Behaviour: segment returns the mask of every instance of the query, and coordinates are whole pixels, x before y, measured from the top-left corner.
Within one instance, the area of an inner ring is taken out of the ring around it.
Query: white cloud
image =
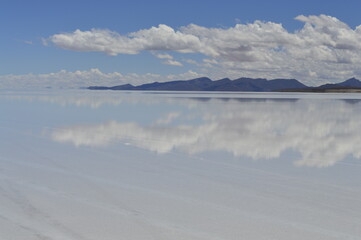
[[[37,74],[11,75],[6,75],[0,76],[0,89],[18,89],[31,88],[35,89],[51,87],[52,88],[76,88],[92,86],[112,86],[130,83],[134,85],[139,85],[145,83],[158,81],[159,82],[178,80],[190,79],[203,76],[203,75],[193,71],[188,71],[181,74],[169,75],[163,75],[150,73],[142,74],[131,73],[127,74],[123,74],[118,72],[106,73],[103,72],[98,69],[92,69],[85,71],[76,71],[72,72],[64,70],[55,73]],[[178,64],[175,60],[173,64]]]
[[[268,76],[283,77],[297,77],[301,80],[309,81],[313,79],[321,80],[330,79],[336,81],[354,76],[360,76],[359,66],[361,62],[361,25],[352,30],[348,25],[333,17],[324,15],[316,16],[307,16],[299,15],[295,19],[304,23],[304,27],[294,32],[289,32],[279,23],[257,21],[249,24],[237,24],[233,27],[227,28],[209,28],[191,24],[175,30],[167,25],[162,24],[157,27],[142,30],[123,35],[108,30],[94,29],[87,31],[77,30],[71,33],[56,34],[50,37],[49,41],[62,48],[77,51],[92,51],[103,52],[110,55],[125,54],[136,54],[142,51],[173,51],[183,53],[200,53],[215,60],[221,71],[227,73],[228,77],[250,76],[263,77],[258,74],[263,73]],[[163,54],[164,59],[172,60],[169,56]],[[211,68],[211,64],[204,66]],[[232,76],[236,72],[238,76]]]
[[[204,74],[196,72],[194,71],[190,70],[186,72],[181,74],[170,74],[166,76],[165,77],[166,80],[165,81],[179,80],[192,79],[202,77],[204,77]]]
[[[185,62],[193,65],[198,65],[200,64],[196,61],[192,59],[184,59]]]
[[[163,61],[162,63],[167,65],[178,66],[182,66],[184,65],[180,62],[174,60],[168,59],[170,60]]]
[[[217,60],[213,59],[203,59],[203,62],[211,64],[218,64]]]
[[[182,66],[184,65],[180,62],[173,59],[173,56],[169,55],[170,54],[154,53],[153,51],[153,55],[160,59],[166,59],[166,60],[162,62],[164,64],[174,66]]]
[[[49,40],[58,46],[66,49],[78,51],[92,51],[103,52],[109,55],[128,54],[136,54],[143,50],[157,50],[185,52],[195,52],[199,47],[199,39],[195,36],[176,31],[170,27],[163,24],[161,24],[157,27],[153,27],[149,29],[146,29],[131,33],[127,36],[123,36],[115,32],[109,30],[95,29],[88,31],[77,30],[72,33],[68,33],[56,34],[50,37]]]
[[[157,58],[162,59],[167,59],[172,60],[173,58],[171,55],[167,54],[155,54],[157,53],[154,54]]]

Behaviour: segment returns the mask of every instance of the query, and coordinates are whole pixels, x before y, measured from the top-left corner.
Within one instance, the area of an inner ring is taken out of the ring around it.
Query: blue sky
[[[137,77],[130,78],[131,73],[142,75],[140,82],[145,80],[144,74],[157,74],[148,80],[160,80],[181,77],[207,75],[213,78],[223,77],[275,77],[279,72],[267,72],[263,65],[254,64],[254,70],[250,66],[255,62],[274,61],[259,55],[250,56],[248,51],[242,58],[233,54],[224,54],[224,49],[217,46],[218,53],[193,48],[180,50],[169,47],[163,49],[156,44],[135,50],[130,54],[124,54],[124,50],[109,56],[109,52],[99,51],[100,47],[92,48],[86,47],[90,41],[75,43],[71,46],[51,37],[59,34],[71,34],[78,29],[83,32],[93,29],[108,31],[112,35],[122,36],[164,24],[174,30],[193,35],[200,38],[194,30],[182,29],[190,24],[218,30],[233,28],[237,24],[247,25],[259,21],[281,24],[286,32],[291,35],[304,27],[306,21],[316,25],[321,21],[313,19],[294,20],[298,16],[319,16],[323,15],[335,18],[347,25],[353,30],[361,24],[359,13],[361,1],[268,1],[264,0],[242,1],[225,0],[221,1],[144,1],[139,0],[127,1],[13,1],[4,0],[0,9],[0,28],[2,32],[0,39],[0,81],[9,83],[8,75],[15,75],[25,81],[25,75],[32,74],[34,79],[38,74],[57,73],[62,70],[68,72],[81,71],[87,73],[92,69],[96,69],[105,74],[115,72],[124,75],[121,81],[137,82]],[[298,62],[299,54],[295,57],[295,49],[291,50],[277,42],[282,50],[292,52],[295,64],[285,69],[291,69],[283,77],[297,77],[306,82],[336,81],[331,76],[347,77],[358,76],[359,72],[343,62],[359,63],[357,57],[337,48],[335,54],[341,57],[336,61],[346,66],[330,76],[315,69],[307,77],[299,73],[307,60]],[[355,32],[347,35],[351,42],[358,42],[360,33]],[[253,45],[254,39],[248,39],[249,43],[243,43],[242,47],[256,49],[258,45]],[[334,61],[323,57],[319,69],[327,62]],[[147,41],[150,36],[146,33],[141,41]],[[335,29],[338,36],[345,31]],[[30,86],[33,78],[26,78]],[[324,17],[321,24],[328,25]],[[221,36],[224,45],[229,43]],[[249,29],[243,34],[250,35]],[[335,39],[336,44],[344,44]],[[220,41],[211,36],[214,41]],[[113,75],[111,84],[115,81]],[[359,50],[358,46],[351,46]],[[192,74],[183,74],[191,71]],[[304,71],[308,70],[306,65]]]

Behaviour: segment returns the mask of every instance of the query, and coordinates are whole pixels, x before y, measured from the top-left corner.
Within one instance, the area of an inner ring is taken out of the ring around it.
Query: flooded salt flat
[[[257,93],[198,93],[94,91],[1,91],[0,96],[0,231],[8,239],[258,239],[361,239],[361,173],[361,96],[357,94]]]

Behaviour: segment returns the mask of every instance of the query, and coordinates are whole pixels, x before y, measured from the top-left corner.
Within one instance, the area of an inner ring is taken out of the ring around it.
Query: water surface
[[[117,91],[0,91],[0,232],[9,239],[232,239],[361,239],[361,185],[360,163],[361,153],[361,96],[357,94],[261,93],[125,92]]]

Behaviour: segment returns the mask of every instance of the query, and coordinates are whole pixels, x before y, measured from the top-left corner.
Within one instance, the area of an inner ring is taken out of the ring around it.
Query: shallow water
[[[0,92],[0,231],[4,239],[110,239],[361,239],[361,161],[361,96],[357,94],[265,93],[136,92],[72,90],[64,91],[4,91]]]

